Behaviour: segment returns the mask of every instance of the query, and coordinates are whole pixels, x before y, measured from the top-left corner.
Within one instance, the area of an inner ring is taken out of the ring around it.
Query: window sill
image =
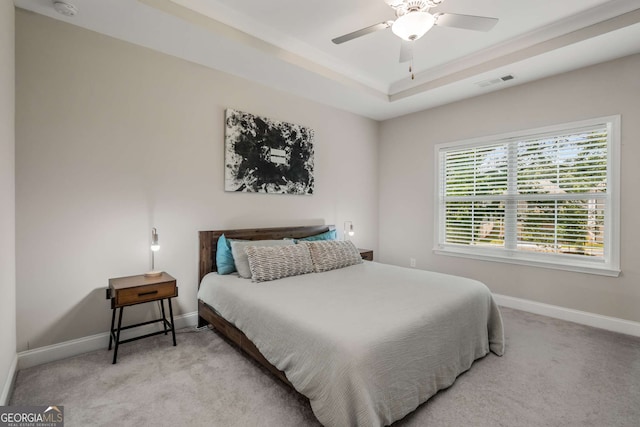
[[[498,262],[530,266],[551,269],[606,276],[613,277],[618,277],[621,271],[615,268],[611,268],[603,263],[599,266],[592,263],[579,262],[567,263],[557,263],[544,260],[532,259],[534,257],[526,257],[519,253],[512,256],[493,253],[489,254],[485,253],[481,254],[471,251],[458,248],[451,248],[435,247],[432,252],[439,255],[452,256],[472,259],[485,261]]]

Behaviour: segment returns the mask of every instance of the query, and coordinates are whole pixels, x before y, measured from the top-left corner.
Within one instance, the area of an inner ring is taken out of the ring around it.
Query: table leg
[[[116,364],[117,356],[118,349],[120,340],[120,333],[122,321],[124,307],[120,307],[120,310],[118,323],[116,337],[115,342],[115,346],[113,360],[112,364]]]
[[[112,311],[112,316],[111,325],[109,333],[110,336],[109,345],[108,349],[111,350],[112,346],[113,336],[114,330],[115,316],[116,312],[116,308],[113,308]]]
[[[161,298],[160,303],[162,310],[163,326],[164,330],[164,334],[167,335],[168,330],[167,328],[165,310],[164,303],[164,299],[162,299]]]
[[[172,305],[171,298],[168,298],[168,303],[169,307],[171,324],[171,328],[173,340],[173,346],[177,346],[176,345],[175,328],[173,314],[172,309]]]

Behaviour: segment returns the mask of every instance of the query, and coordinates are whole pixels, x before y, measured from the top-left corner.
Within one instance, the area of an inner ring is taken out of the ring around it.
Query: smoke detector
[[[57,0],[53,2],[53,6],[56,11],[61,14],[70,17],[74,16],[79,12],[76,6],[72,4],[65,1]]]

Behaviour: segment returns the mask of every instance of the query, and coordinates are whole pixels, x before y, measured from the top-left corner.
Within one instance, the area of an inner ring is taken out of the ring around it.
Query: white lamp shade
[[[152,229],[152,240],[150,248],[151,248],[151,251],[155,252],[159,250],[160,249],[158,233],[155,227],[153,228]]]
[[[435,20],[434,16],[427,12],[414,11],[416,12],[410,12],[396,19],[392,25],[392,32],[402,39],[409,41],[417,40],[433,27]]]
[[[155,252],[159,250],[160,248],[158,234],[155,226],[152,230],[152,239],[150,247],[151,251],[151,271],[145,273],[145,277],[157,277],[161,275],[163,271],[156,271],[155,268],[155,255],[154,257]]]
[[[344,236],[346,239],[346,236],[354,236],[355,234],[353,223],[352,221],[345,221],[344,226]]]

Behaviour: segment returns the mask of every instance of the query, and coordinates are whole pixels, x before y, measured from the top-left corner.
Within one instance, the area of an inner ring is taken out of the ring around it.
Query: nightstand
[[[163,271],[158,277],[148,277],[141,275],[116,278],[109,279],[109,287],[107,291],[107,299],[111,299],[112,319],[110,332],[109,351],[115,341],[114,355],[112,364],[116,364],[119,345],[136,340],[164,333],[166,335],[171,330],[173,341],[173,346],[176,346],[175,331],[171,298],[179,296],[175,278]],[[122,321],[124,307],[159,300],[162,312],[162,318],[122,327]],[[141,326],[162,322],[163,330],[120,341],[120,331]],[[166,319],[164,301],[168,301],[170,320]],[[114,328],[117,308],[120,309],[117,328]]]
[[[372,261],[373,261],[373,250],[365,249],[360,249],[361,248],[358,249],[363,260]]]

